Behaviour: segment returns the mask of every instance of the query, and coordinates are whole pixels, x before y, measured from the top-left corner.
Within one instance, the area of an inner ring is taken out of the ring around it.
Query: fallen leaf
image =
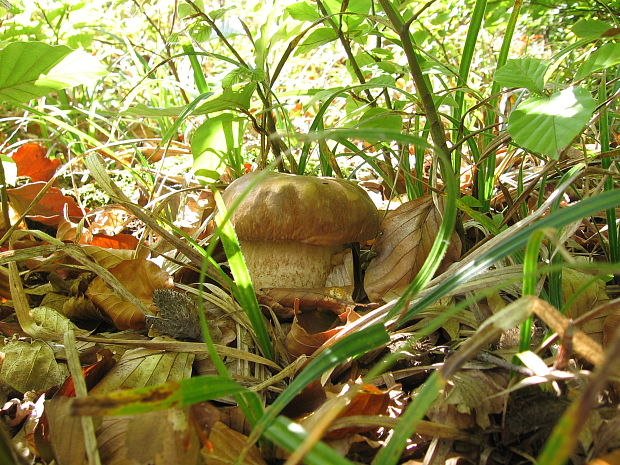
[[[72,218],[81,218],[85,215],[83,211],[72,197],[66,196],[57,187],[49,187],[42,197],[33,208],[28,211],[27,217],[45,224],[53,226],[58,225],[62,216],[65,208],[68,216]],[[17,188],[6,189],[11,205],[20,215],[23,214],[34,199],[39,194],[46,184],[45,182],[33,182]]]
[[[12,158],[17,167],[17,175],[29,177],[34,182],[42,181],[46,182],[50,180],[56,172],[57,168],[61,165],[61,161],[57,159],[51,159],[47,157],[47,149],[39,143],[33,142],[29,142],[22,145],[12,154]]]
[[[238,461],[240,451],[244,449],[248,444],[248,437],[230,428],[220,421],[218,421],[212,426],[209,436],[209,440],[211,444],[212,450],[202,449],[202,454],[206,461],[210,465],[229,465],[237,463],[241,465],[267,465],[256,446],[252,445],[242,461]]]
[[[602,457],[600,457],[589,462],[585,465],[620,465],[620,448]]]
[[[358,319],[360,316],[349,308],[339,316],[336,316],[332,313],[317,311],[299,314],[295,316],[289,332],[286,337],[286,346],[289,354],[296,358],[302,355],[311,355],[329,339],[341,330],[347,325]]]
[[[120,249],[104,248],[92,245],[84,245],[82,248],[84,252],[104,268],[109,269],[121,263],[122,262],[136,258],[146,259],[149,250],[146,250],[142,255],[138,253],[138,257],[134,257],[135,253],[134,250]]]
[[[172,381],[179,381],[190,377],[194,358],[193,354],[169,352],[164,352],[140,348],[126,351],[118,362],[90,392],[90,394],[105,394],[119,389],[145,387]]]
[[[188,418],[187,409],[169,409],[165,410],[126,417],[104,418],[97,431],[97,440],[102,461],[107,465],[161,465],[178,464],[189,465],[198,464],[200,460],[200,444],[196,432]]]
[[[396,209],[387,213],[381,224],[379,236],[373,245],[372,250],[376,255],[369,265],[367,269],[364,281],[364,288],[371,301],[386,300],[399,295],[413,280],[421,268],[434,242],[442,220],[441,212],[436,208],[431,196],[427,196],[403,204]],[[461,250],[460,238],[454,233],[447,253],[442,263],[442,269],[459,258]]]
[[[36,340],[31,342],[21,341],[11,341],[0,348],[0,352],[4,355],[0,373],[0,382],[9,386],[21,393],[32,390],[46,390],[52,387],[60,385],[68,375],[68,371],[65,365],[57,363],[52,349],[46,342]]]
[[[496,395],[507,389],[508,377],[498,373],[470,370],[463,370],[454,374],[447,387],[441,400],[435,403],[429,415],[432,420],[442,424],[446,424],[464,428],[470,428],[477,424],[480,428],[487,429],[491,424],[489,415],[503,412],[506,395]]]
[[[70,406],[72,399],[68,397],[58,396],[45,402],[45,418],[48,424],[47,434],[55,459],[59,465],[67,465],[88,463],[85,446],[81,421],[80,417],[70,415]]]
[[[594,277],[590,275],[565,267],[562,271],[562,290],[564,302],[573,301],[565,310],[565,314],[570,318],[575,319],[602,303],[609,300],[606,290],[606,284],[600,279],[596,279],[592,282]],[[609,314],[609,312],[604,312],[580,325],[580,329],[598,343],[602,343],[605,319]],[[590,282],[589,286],[585,290],[581,287]]]
[[[318,308],[328,309],[337,314],[344,312],[347,307],[353,307],[356,305],[351,296],[353,289],[352,287],[332,287],[330,288],[308,289],[293,289],[263,288],[257,297],[260,303],[268,306],[272,308],[280,318],[289,318],[294,316],[296,310],[314,310]]]
[[[143,302],[147,307],[153,304],[153,293],[155,289],[171,287],[171,276],[154,263],[143,259],[123,261],[109,270],[125,287],[132,294]],[[101,278],[97,277],[91,283],[86,292],[87,296],[100,308],[107,314],[118,329],[140,329],[144,327],[145,317],[141,310],[131,303],[121,299]]]

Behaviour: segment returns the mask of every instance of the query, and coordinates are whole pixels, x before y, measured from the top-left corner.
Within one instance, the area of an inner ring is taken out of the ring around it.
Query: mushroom
[[[242,251],[255,288],[315,288],[324,287],[332,266],[331,261],[332,255],[343,251],[349,243],[369,240],[376,236],[379,224],[378,211],[367,193],[355,183],[343,179],[313,177],[271,172],[254,186],[232,214],[231,219],[237,233]],[[228,186],[223,195],[227,208],[231,208],[235,201],[249,189],[258,173],[251,173],[236,180]]]

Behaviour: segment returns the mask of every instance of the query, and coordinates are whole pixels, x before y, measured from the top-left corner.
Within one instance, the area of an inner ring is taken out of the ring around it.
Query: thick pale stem
[[[240,241],[242,251],[256,290],[263,288],[317,288],[325,286],[326,279],[332,268],[331,259],[332,255],[344,249],[343,245],[327,246],[317,246],[304,244],[299,242],[285,241],[276,242],[270,241]]]

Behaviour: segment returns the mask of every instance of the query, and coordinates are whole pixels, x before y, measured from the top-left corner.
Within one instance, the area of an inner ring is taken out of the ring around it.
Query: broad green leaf
[[[533,97],[526,100],[513,111],[508,120],[508,131],[514,141],[528,149],[557,159],[559,152],[567,146],[582,130],[593,114],[596,104],[589,91],[580,87],[571,87],[547,97]]]
[[[611,42],[603,45],[597,50],[589,56],[587,60],[580,67],[575,76],[575,80],[579,80],[584,78],[597,71],[614,66],[620,62],[620,43]]]
[[[163,108],[159,107],[153,107],[140,103],[135,105],[122,111],[122,114],[137,116],[150,117],[154,118],[165,117],[175,117],[180,115],[186,107],[179,107],[179,106]]]
[[[498,84],[505,87],[513,87],[526,88],[537,93],[541,93],[544,88],[544,78],[548,65],[540,59],[534,58],[509,59],[506,64],[497,70],[494,77],[494,81]]]
[[[14,42],[0,50],[0,101],[15,103],[23,103],[59,90],[90,82],[105,74],[105,69],[95,57],[83,51],[71,49],[65,46],[53,46],[40,42]]]
[[[571,29],[573,33],[577,36],[581,38],[588,39],[594,39],[602,37],[605,33],[613,28],[613,27],[604,21],[598,20],[579,20]]]
[[[79,415],[95,415],[99,416],[118,415],[130,415],[184,406],[228,396],[246,391],[246,389],[231,379],[219,376],[206,375],[189,378],[179,381],[138,388],[114,391],[106,394],[97,394],[77,400],[73,403],[73,413]]]
[[[207,119],[196,131],[191,140],[191,148],[194,159],[193,167],[196,172],[215,180],[219,179],[220,174],[219,170],[223,167],[223,163],[226,153],[230,153],[238,148],[242,141],[239,140],[239,129],[240,119],[229,113],[226,113]]]
[[[301,54],[308,52],[337,39],[338,37],[336,32],[331,28],[318,28],[311,32],[309,36],[298,46],[295,52],[295,56]]]
[[[361,117],[357,127],[364,130],[368,129],[377,130],[385,130],[393,132],[400,133],[402,129],[402,117],[398,114],[389,111],[385,109],[375,107],[367,110]],[[372,143],[375,143],[384,139],[374,139],[369,137],[367,140]]]
[[[197,107],[194,114],[206,114],[228,110],[249,110],[251,98],[256,88],[256,82],[254,82],[235,85],[230,87],[224,88],[222,93],[209,99]]]
[[[321,17],[316,7],[307,2],[301,1],[293,4],[285,8],[285,9],[292,18],[299,21],[304,21],[313,22],[317,20]]]

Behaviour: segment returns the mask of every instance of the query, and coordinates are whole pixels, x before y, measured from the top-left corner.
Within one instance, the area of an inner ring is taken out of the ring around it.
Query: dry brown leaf
[[[103,248],[92,245],[83,245],[82,250],[100,265],[105,268],[109,269],[119,264],[124,261],[134,259],[134,251],[123,249],[117,249]],[[139,258],[146,259],[146,255],[136,257]],[[145,254],[148,254],[148,250],[145,250]]]
[[[139,348],[126,351],[118,362],[89,393],[96,394],[105,394],[123,388],[136,388],[154,385],[171,381],[179,381],[190,377],[194,358],[194,354],[167,352]]]
[[[600,457],[589,462],[585,465],[620,465],[620,448],[602,457]]]
[[[109,321],[109,318],[96,307],[91,300],[81,296],[71,296],[50,292],[44,296],[40,306],[52,308],[71,320],[86,320]]]
[[[427,196],[406,203],[387,213],[380,226],[380,234],[373,246],[372,250],[376,255],[367,268],[364,284],[365,290],[371,301],[386,300],[399,294],[415,277],[422,266],[434,242],[442,220],[441,212],[435,206],[432,197]],[[454,261],[458,260],[461,250],[460,240],[457,235],[453,234],[450,246],[442,264],[444,268]]]
[[[57,226],[66,207],[67,216],[74,218],[81,218],[85,215],[83,211],[72,197],[66,196],[57,187],[50,187],[43,195],[36,205],[29,211],[27,217],[45,224]],[[46,182],[33,182],[17,188],[6,189],[12,206],[18,213],[23,214],[30,204],[46,185]]]
[[[508,380],[503,374],[473,370],[466,370],[455,373],[443,395],[443,399],[439,400],[433,407],[429,415],[433,421],[444,424],[448,424],[462,428],[470,428],[476,424],[483,429],[490,427],[489,415],[499,413],[503,411],[506,395],[496,395],[506,389]]]
[[[81,421],[80,417],[70,415],[70,406],[73,399],[69,397],[58,396],[45,402],[45,414],[49,427],[48,438],[57,463],[60,465],[68,465],[88,463],[85,446]]]
[[[60,159],[49,159],[47,156],[47,149],[39,143],[33,142],[29,142],[22,145],[12,154],[12,158],[16,165],[17,169],[17,175],[29,177],[34,182],[42,181],[47,182],[52,178],[61,163]]]
[[[237,463],[241,465],[267,465],[255,445],[252,446],[242,461],[238,462],[239,452],[247,446],[248,441],[248,437],[230,428],[223,423],[219,421],[212,426],[209,438],[212,450],[207,450],[203,447],[202,454],[206,461],[210,465],[231,465]]]
[[[189,421],[186,409],[168,409],[163,411],[153,412],[127,417],[105,417],[97,431],[97,440],[102,463],[109,465],[163,465],[178,464],[189,465],[198,464],[200,459],[200,444],[195,430]]]
[[[609,299],[606,290],[605,284],[601,279],[597,279],[588,286],[585,290],[575,297],[575,294],[581,290],[582,286],[592,280],[593,276],[568,268],[564,268],[562,274],[562,289],[564,301],[567,302],[574,297],[573,302],[568,307],[565,312],[568,317],[575,319]],[[603,337],[603,328],[605,319],[610,312],[604,312],[591,319],[579,326],[581,330],[597,342],[601,344]]]
[[[272,308],[280,318],[289,318],[294,316],[296,310],[313,310],[317,308],[329,309],[337,314],[344,312],[347,307],[353,307],[356,305],[352,298],[353,287],[328,287],[330,288],[308,289],[291,289],[263,288],[258,296],[259,302]]]
[[[291,328],[286,338],[286,346],[289,353],[294,357],[298,357],[301,355],[310,355],[335,334],[339,332],[343,327],[360,318],[359,315],[349,308],[337,317],[332,313],[317,311],[298,314],[293,321]]]
[[[153,293],[155,289],[171,287],[171,278],[169,274],[162,270],[155,263],[142,259],[123,261],[109,270],[124,286],[131,293],[148,307],[153,304]],[[140,329],[144,327],[145,321],[145,315],[134,305],[122,299],[108,287],[101,278],[97,277],[91,283],[86,292],[87,296],[100,308],[107,314],[118,329]]]

